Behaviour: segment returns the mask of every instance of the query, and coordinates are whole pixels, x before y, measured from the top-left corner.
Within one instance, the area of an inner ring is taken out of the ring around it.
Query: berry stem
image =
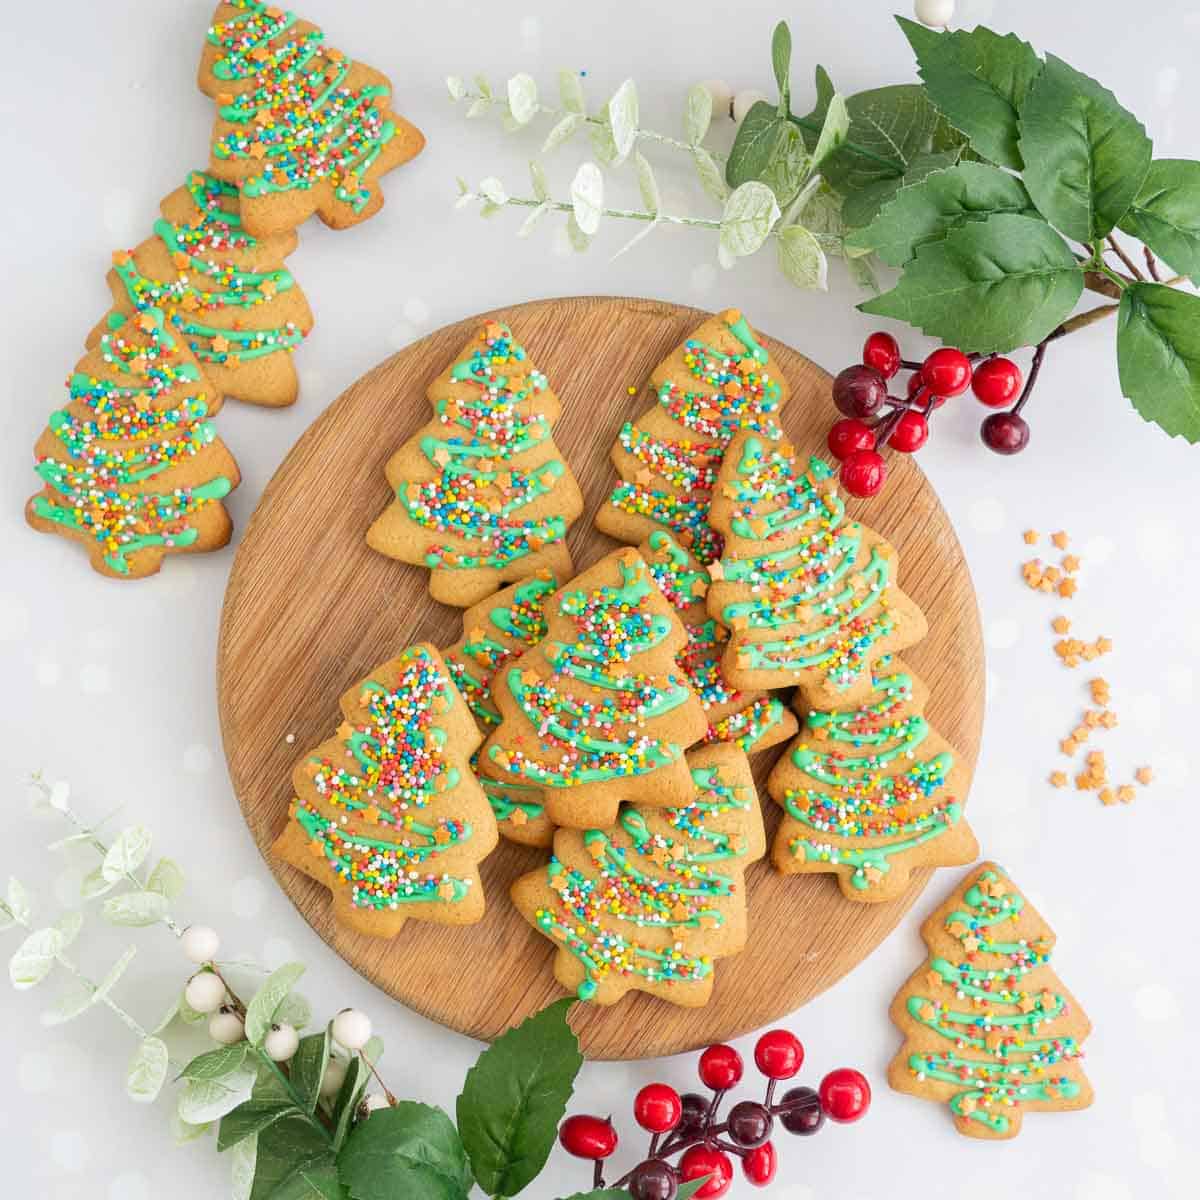
[[[1117,256],[1135,280],[1144,281],[1145,277],[1117,240],[1114,234],[1110,233],[1107,237],[1108,246]]]
[[[603,1177],[603,1169],[602,1160],[597,1160],[594,1162],[593,1177],[593,1186],[594,1190],[599,1190],[605,1187]]]
[[[1038,377],[1048,343],[1052,339],[1048,338],[1037,345],[1034,352],[1029,374],[1020,396],[1010,411],[1014,414],[1018,414],[1027,402]]]

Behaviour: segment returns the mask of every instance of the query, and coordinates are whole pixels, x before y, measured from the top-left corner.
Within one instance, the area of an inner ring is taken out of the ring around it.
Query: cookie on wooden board
[[[334,917],[347,928],[376,937],[394,938],[408,919],[467,925],[483,918],[485,900],[477,866],[499,841],[491,806],[467,763],[481,736],[437,649],[420,643],[378,667],[344,694],[339,702],[344,719],[336,734],[303,757],[293,772],[294,801],[272,851],[332,891]]]

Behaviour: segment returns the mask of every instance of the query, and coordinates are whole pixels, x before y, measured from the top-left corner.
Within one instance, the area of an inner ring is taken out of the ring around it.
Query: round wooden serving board
[[[481,864],[488,914],[475,926],[448,926],[411,920],[393,942],[350,933],[333,923],[328,891],[270,855],[269,847],[284,823],[294,762],[336,729],[342,691],[414,641],[448,646],[461,634],[461,613],[429,598],[426,571],[391,560],[367,548],[364,531],[390,499],[383,466],[395,448],[429,418],[424,392],[485,318],[478,315],[440,330],[389,358],[348,389],[302,436],[266,489],[238,550],[225,601],[219,650],[219,707],[230,773],[246,822],[283,889],[322,938],[359,972],[405,1005],[464,1034],[488,1041],[563,993],[550,970],[555,946],[528,926],[508,901],[509,884],[546,854],[505,841]],[[571,1021],[592,1059],[629,1059],[676,1053],[759,1028],[791,1012],[833,984],[882,942],[927,885],[930,871],[918,871],[904,896],[886,905],[847,902],[831,875],[780,876],[764,860],[748,871],[751,940],[742,955],[717,962],[713,999],[702,1009],[679,1008],[634,992],[612,1008],[576,1005]],[[555,437],[583,488],[587,510],[568,535],[577,570],[616,545],[594,529],[592,518],[616,481],[607,455],[623,423],[649,406],[642,386],[657,363],[708,315],[697,310],[649,300],[592,297],[535,301],[485,315],[504,318],[564,402]],[[891,477],[881,499],[848,508],[886,536],[900,551],[900,583],[929,616],[930,635],[904,656],[932,688],[929,718],[974,765],[983,713],[983,655],[974,593],[963,554],[946,514],[919,469],[905,456],[891,455]],[[774,368],[787,376],[793,393],[781,419],[787,435],[802,450],[821,452],[832,415],[827,374],[799,353],[766,336]],[[762,785],[780,748],[755,756],[756,777]],[[780,812],[762,790],[769,835]]]

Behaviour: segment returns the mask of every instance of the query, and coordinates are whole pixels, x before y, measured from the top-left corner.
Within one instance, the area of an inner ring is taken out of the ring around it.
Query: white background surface
[[[988,643],[989,708],[970,816],[987,853],[1003,861],[1059,932],[1058,969],[1095,1020],[1086,1064],[1099,1098],[1087,1114],[1031,1115],[1015,1144],[979,1144],[956,1136],[945,1109],[889,1092],[882,1074],[899,1041],[885,1014],[894,989],[924,957],[915,927],[957,877],[945,872],[888,942],[839,985],[790,1020],[809,1048],[804,1083],[845,1062],[866,1069],[877,1086],[869,1120],[804,1142],[781,1134],[780,1200],[880,1200],[895,1196],[1098,1200],[1195,1196],[1200,1169],[1197,1035],[1195,686],[1200,656],[1200,539],[1192,515],[1200,453],[1144,425],[1119,398],[1109,324],[1053,348],[1031,407],[1032,447],[1016,461],[992,457],[976,441],[981,408],[968,398],[943,412],[921,460],[954,518],[975,575]],[[43,915],[76,896],[70,865],[39,850],[57,831],[26,819],[18,776],[34,766],[71,779],[83,811],[147,822],[191,876],[179,913],[219,928],[228,954],[310,963],[305,989],[321,1012],[352,1004],[368,1009],[388,1044],[385,1075],[394,1091],[449,1107],[477,1046],[411,1015],[363,982],[318,941],[273,884],[240,819],[224,770],[215,709],[214,660],[220,603],[233,552],[171,560],[155,580],[124,586],[93,575],[78,548],[28,531],[20,511],[34,484],[30,450],[90,327],[106,307],[109,251],[146,237],[159,198],[203,162],[212,109],[192,81],[211,6],[198,0],[3,5],[6,77],[0,100],[3,380],[0,528],[0,753],[9,809],[0,864],[36,886]],[[444,97],[443,75],[529,71],[549,88],[559,67],[584,69],[596,100],[630,74],[639,83],[645,124],[675,132],[686,86],[710,76],[769,90],[769,34],[782,6],[764,1],[594,4],[310,1],[303,8],[338,44],[391,74],[399,107],[428,133],[427,153],[386,180],[387,206],[373,222],[337,236],[310,222],[290,266],[310,297],[318,325],[297,356],[303,395],[291,412],[260,411],[230,402],[217,421],[245,476],[229,505],[239,528],[299,432],[351,381],[394,349],[442,323],[506,302],[587,291],[658,296],[712,308],[732,304],[833,371],[853,360],[872,321],[852,311],[855,292],[835,263],[829,296],[793,292],[765,253],[724,274],[704,233],[665,233],[613,264],[607,257],[632,230],[610,228],[586,257],[575,256],[549,224],[518,242],[514,213],[486,222],[451,209],[455,176],[497,175],[521,190],[537,134],[505,140],[494,123],[467,123]],[[173,1148],[164,1105],[138,1109],[121,1094],[129,1036],[105,1013],[55,1031],[38,1025],[52,991],[0,992],[0,1162],[4,1195],[79,1200],[222,1197],[227,1171],[208,1142]],[[1158,156],[1198,156],[1200,12],[1194,4],[976,2],[959,4],[962,22],[1012,30],[1102,79],[1148,124]],[[1084,704],[1084,678],[1055,665],[1048,622],[1060,606],[1020,585],[1023,528],[1068,529],[1084,561],[1081,594],[1067,609],[1080,636],[1111,635],[1117,651],[1102,663],[1122,725],[1102,742],[1118,778],[1149,761],[1159,778],[1130,808],[1102,809],[1091,794],[1052,791],[1044,780]],[[825,62],[843,92],[913,78],[910,54],[883,1],[832,4],[795,0],[784,8],[795,37],[794,92],[804,106],[813,62]],[[575,1109],[616,1114],[632,1150],[631,1094],[652,1077],[690,1085],[694,1058],[584,1068]],[[144,1020],[153,1021],[186,966],[160,931],[129,931],[142,950],[119,992]],[[650,148],[672,211],[711,211],[682,163]],[[586,1188],[586,1169],[558,1152],[529,1197],[545,1200]],[[559,192],[588,152],[583,142],[559,150],[546,164]],[[83,945],[84,965],[102,972],[118,943]],[[905,352],[919,358],[924,343],[907,333]]]

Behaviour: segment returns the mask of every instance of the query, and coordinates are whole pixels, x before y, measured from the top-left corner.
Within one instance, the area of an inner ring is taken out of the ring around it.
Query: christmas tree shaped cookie
[[[551,573],[543,572],[494,594],[463,613],[463,637],[444,652],[447,669],[485,735],[500,724],[501,717],[492,693],[492,682],[497,672],[542,640],[547,631],[545,604],[559,587]],[[549,847],[554,829],[545,813],[539,785],[480,777],[502,833],[513,841]]]
[[[162,310],[150,308],[130,318],[114,312],[94,349],[82,358],[68,381],[69,404],[53,413],[34,450],[42,489],[26,505],[27,520],[38,531],[58,533],[85,545],[94,570],[116,578],[136,579],[156,572],[167,554],[213,550],[228,543],[232,526],[222,501],[241,480],[236,463],[216,434],[211,419],[221,402],[178,334],[165,329]]]
[[[368,530],[367,543],[387,556],[431,568],[430,593],[441,602],[468,608],[507,583],[546,570],[563,579],[574,573],[564,537],[582,510],[582,495],[553,438],[552,427],[562,411],[559,400],[506,325],[490,320],[426,391],[435,417],[393,455],[385,469],[396,498]]]
[[[957,752],[931,727],[923,715],[929,691],[902,663],[885,658],[877,663],[872,692],[860,705],[832,711],[810,711],[800,734],[772,771],[767,789],[786,812],[772,847],[775,866],[784,873],[836,873],[844,895],[853,900],[890,900],[903,891],[914,867],[968,864],[978,855],[977,843],[962,815],[971,776]]]
[[[808,705],[819,708],[844,707],[864,699],[871,692],[873,667],[879,658],[917,643],[928,631],[923,613],[897,586],[897,553],[879,535],[858,522],[848,521],[829,468],[815,457],[805,469],[788,443],[770,443],[750,432],[733,438],[723,462],[711,511],[713,526],[726,536],[725,554],[710,569],[713,581],[707,595],[709,613],[731,631],[723,659],[724,676],[732,686],[749,689],[799,685]]]
[[[559,982],[582,999],[610,1005],[633,989],[683,1006],[701,1006],[711,997],[715,959],[739,953],[746,941],[747,914],[744,870],[766,850],[762,819],[748,761],[743,752],[730,744],[696,748],[687,757],[692,793],[677,807],[624,806],[613,825],[584,830],[558,829],[554,836],[554,852],[549,864],[518,879],[511,888],[515,905],[535,928],[558,945],[553,969]]]
[[[370,217],[383,204],[380,176],[419,153],[424,143],[422,133],[390,109],[391,87],[385,75],[329,46],[319,28],[284,9],[256,0],[231,0],[217,5],[200,64],[199,85],[218,104],[211,144],[211,174],[241,187],[245,228],[258,237],[294,228],[316,212],[329,227],[344,228]]]
[[[709,503],[726,444],[740,430],[753,430],[769,438],[781,437],[777,414],[789,396],[786,381],[772,366],[767,352],[738,309],[730,309],[710,318],[654,369],[649,384],[656,403],[635,422],[624,425],[611,456],[622,481],[596,515],[597,528],[621,540],[640,544],[655,528],[665,528],[704,565],[720,556],[720,541],[708,524]]]
[[[304,757],[293,772],[295,798],[274,852],[332,891],[335,919],[352,930],[380,937],[394,937],[408,918],[451,924],[469,924],[482,918],[485,904],[477,865],[497,845],[498,835],[490,807],[467,762],[481,737],[437,650],[421,643],[379,667],[343,695],[340,704],[345,719],[335,736]]]
[[[163,310],[169,327],[181,336],[221,394],[252,403],[274,406],[290,404],[296,399],[297,383],[291,353],[312,328],[313,318],[303,294],[283,261],[296,248],[297,236],[291,231],[256,240],[242,228],[237,187],[194,170],[184,185],[165,197],[151,237],[132,250],[115,253],[109,280],[116,310],[128,314],[154,306]],[[88,345],[94,345],[105,329],[94,330]]]
[[[660,805],[684,804],[692,786],[683,751],[704,736],[708,725],[703,708],[675,661],[686,645],[686,631],[637,552],[626,548],[600,559],[547,602],[547,637],[495,676],[492,691],[502,718],[480,755],[480,772],[494,779],[541,786],[548,816],[554,824],[585,828],[612,823],[621,799]]]
[[[723,678],[720,662],[727,631],[706,613],[705,598],[710,582],[708,571],[664,529],[652,532],[640,550],[656,583],[680,616],[688,635],[688,644],[677,660],[705,708],[709,724],[705,742],[733,742],[748,753],[767,748],[791,737],[796,732],[797,720],[780,699],[764,692],[742,693],[729,686]]]
[[[1091,1032],[1090,1021],[1050,965],[1056,936],[998,865],[989,862],[976,869],[921,928],[930,956],[896,995],[890,1015],[905,1036],[904,1044],[889,1066],[888,1079],[896,1090],[949,1104],[956,1129],[966,1136],[1002,1140],[1018,1135],[1025,1111],[1061,1111],[1088,1108],[1094,1095],[1082,1068],[1082,1044]]]

